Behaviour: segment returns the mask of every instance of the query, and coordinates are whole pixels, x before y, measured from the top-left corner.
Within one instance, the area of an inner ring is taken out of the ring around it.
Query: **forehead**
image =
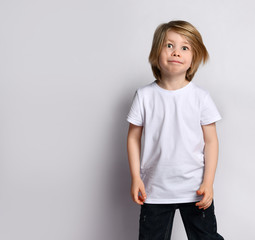
[[[188,40],[187,39],[184,35],[178,33],[171,30],[169,30],[166,32],[165,41],[179,42],[180,43],[189,44]]]

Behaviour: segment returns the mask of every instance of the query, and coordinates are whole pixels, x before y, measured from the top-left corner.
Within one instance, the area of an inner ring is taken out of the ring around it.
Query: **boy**
[[[179,208],[188,239],[192,240],[223,239],[217,232],[217,225],[214,211],[213,190],[213,184],[218,158],[218,142],[215,122],[222,119],[208,91],[191,82],[201,62],[205,63],[209,58],[207,50],[203,43],[201,35],[195,27],[186,21],[171,21],[171,22],[159,25],[154,34],[149,60],[154,75],[157,80],[137,90],[134,96],[132,105],[126,119],[130,123],[127,142],[128,156],[132,181],[131,188],[131,195],[134,201],[141,206],[139,225],[139,240],[157,240],[170,239],[175,210]],[[141,141],[142,132],[144,132],[143,150],[140,165]]]

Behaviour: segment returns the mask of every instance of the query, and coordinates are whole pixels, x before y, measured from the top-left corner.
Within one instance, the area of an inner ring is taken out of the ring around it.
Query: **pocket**
[[[207,231],[211,233],[215,233],[217,230],[217,226],[216,219],[214,211],[214,201],[212,201],[211,205],[206,209],[198,209],[198,210],[200,213],[200,219],[202,219],[202,223]]]
[[[198,216],[199,214],[200,218],[200,219],[204,220],[206,218],[212,219],[214,216],[214,201],[212,201],[211,205],[206,209],[201,208],[200,210],[198,206],[195,206],[195,210]]]
[[[141,204],[140,215],[140,222],[145,222],[146,218],[147,213],[146,215],[147,209],[146,210],[146,205],[145,202],[142,206]]]

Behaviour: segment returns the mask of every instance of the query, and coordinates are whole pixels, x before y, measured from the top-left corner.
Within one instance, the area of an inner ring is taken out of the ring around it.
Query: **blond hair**
[[[176,21],[171,21],[167,23],[160,24],[155,30],[151,49],[149,57],[149,62],[150,62],[154,77],[159,80],[161,80],[161,74],[159,64],[159,57],[166,37],[166,33],[170,30],[182,35],[187,39],[191,46],[193,55],[192,60],[191,67],[187,70],[185,78],[189,81],[191,81],[195,74],[201,62],[204,64],[208,61],[209,55],[205,46],[203,42],[202,37],[198,31],[193,25],[188,22],[180,20],[174,20]]]

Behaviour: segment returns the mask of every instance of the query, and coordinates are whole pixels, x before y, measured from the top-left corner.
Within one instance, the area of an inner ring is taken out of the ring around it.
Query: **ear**
[[[186,72],[186,76],[189,77],[190,76],[191,68],[190,66],[189,68]]]

